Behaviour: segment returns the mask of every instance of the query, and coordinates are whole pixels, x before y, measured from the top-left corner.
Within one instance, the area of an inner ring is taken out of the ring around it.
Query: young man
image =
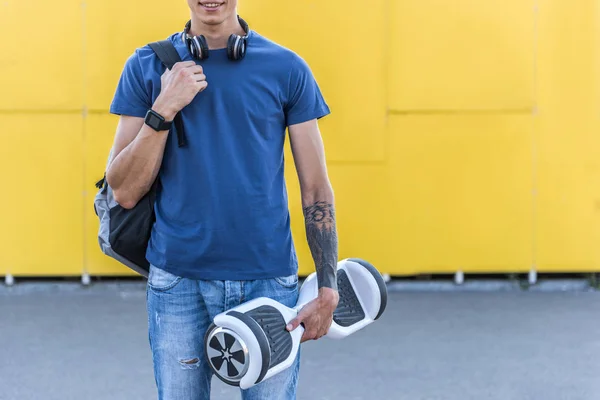
[[[300,183],[308,243],[314,259],[320,289],[318,298],[304,307],[286,329],[293,330],[301,323],[306,327],[302,341],[318,339],[328,332],[337,303],[336,268],[338,256],[333,193],[327,174],[323,146],[317,120],[330,112],[307,64],[297,54],[246,28],[237,15],[237,0],[187,0],[191,13],[190,31],[176,33],[169,37],[183,61],[166,71],[153,51],[147,46],[136,50],[125,64],[110,111],[120,116],[107,177],[118,202],[127,209],[135,206],[158,176],[160,183],[156,204],[156,219],[147,253],[151,265],[147,295],[150,343],[159,398],[169,400],[209,399],[211,375],[202,346],[205,332],[215,315],[256,297],[268,296],[290,307],[296,304],[298,293],[297,259],[291,234],[283,162],[285,131],[289,128],[290,141]],[[293,399],[295,395],[299,366],[299,357],[293,367],[242,393],[244,399]],[[149,111],[169,123],[180,111],[188,144],[179,148],[176,136],[144,120]],[[240,60],[230,60],[226,51],[230,34],[247,36],[246,55]],[[210,56],[202,60],[193,55],[184,38],[204,35]]]

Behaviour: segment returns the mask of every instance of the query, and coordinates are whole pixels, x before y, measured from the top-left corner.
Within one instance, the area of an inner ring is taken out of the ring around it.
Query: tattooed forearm
[[[338,243],[335,219],[335,211],[333,205],[323,201],[319,201],[309,206],[303,208],[304,212],[308,244],[312,254],[315,263],[319,288],[324,287],[332,288],[337,290],[337,275]]]

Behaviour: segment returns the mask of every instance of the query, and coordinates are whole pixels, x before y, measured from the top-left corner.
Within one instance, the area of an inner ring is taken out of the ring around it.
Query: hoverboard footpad
[[[348,327],[363,320],[365,318],[365,314],[361,304],[344,269],[338,272],[338,286],[339,300],[338,305],[334,312],[333,319],[339,325],[343,327]]]
[[[280,311],[271,306],[264,305],[247,312],[246,315],[252,318],[260,325],[266,336],[270,349],[271,356],[269,369],[283,362],[292,353],[293,343],[291,335],[286,329],[286,323]]]

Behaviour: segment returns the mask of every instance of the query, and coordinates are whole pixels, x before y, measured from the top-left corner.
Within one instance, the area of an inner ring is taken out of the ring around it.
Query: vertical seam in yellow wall
[[[385,109],[384,116],[385,120],[384,125],[384,151],[384,165],[387,165],[390,155],[390,147],[391,142],[390,137],[391,133],[389,124],[390,116],[390,106],[389,102],[390,96],[390,74],[391,52],[390,48],[391,44],[390,36],[391,32],[390,22],[391,16],[391,0],[384,0],[384,37],[382,42],[384,47],[383,61],[384,87],[384,98]]]
[[[531,249],[531,265],[530,267],[533,271],[538,269],[537,260],[538,262],[538,248],[537,244],[538,237],[537,233],[538,213],[538,200],[539,196],[538,189],[538,151],[537,147],[538,141],[538,120],[539,116],[538,85],[538,55],[539,15],[539,0],[534,0],[533,20],[533,64],[532,68],[533,80],[533,96],[534,106],[532,111],[531,120],[532,127],[531,134],[531,155],[532,171],[531,208],[532,212],[531,221],[531,232],[532,236]]]
[[[87,54],[86,50],[87,36],[86,22],[87,18],[87,4],[85,0],[81,1],[81,31],[82,77],[82,109],[81,113],[82,121],[82,145],[81,149],[82,165],[82,171],[81,182],[82,186],[81,199],[83,206],[81,211],[83,220],[82,225],[82,241],[80,242],[82,246],[82,275],[88,273],[88,268],[87,239],[87,223],[86,212],[88,193],[86,180],[87,172],[87,161],[86,157],[87,139],[87,124],[86,122],[88,117],[87,106]]]

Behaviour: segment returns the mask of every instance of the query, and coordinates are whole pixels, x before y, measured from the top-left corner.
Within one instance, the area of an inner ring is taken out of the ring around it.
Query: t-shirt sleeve
[[[147,110],[152,107],[150,97],[144,85],[143,75],[137,51],[127,59],[121,74],[113,100],[110,106],[110,112],[117,115],[125,115],[139,117],[145,117]]]
[[[309,66],[302,58],[295,56],[290,72],[288,93],[285,110],[286,116],[286,121],[288,126],[308,121],[314,119],[319,119],[329,114],[330,110],[324,99],[320,89],[315,79]]]

